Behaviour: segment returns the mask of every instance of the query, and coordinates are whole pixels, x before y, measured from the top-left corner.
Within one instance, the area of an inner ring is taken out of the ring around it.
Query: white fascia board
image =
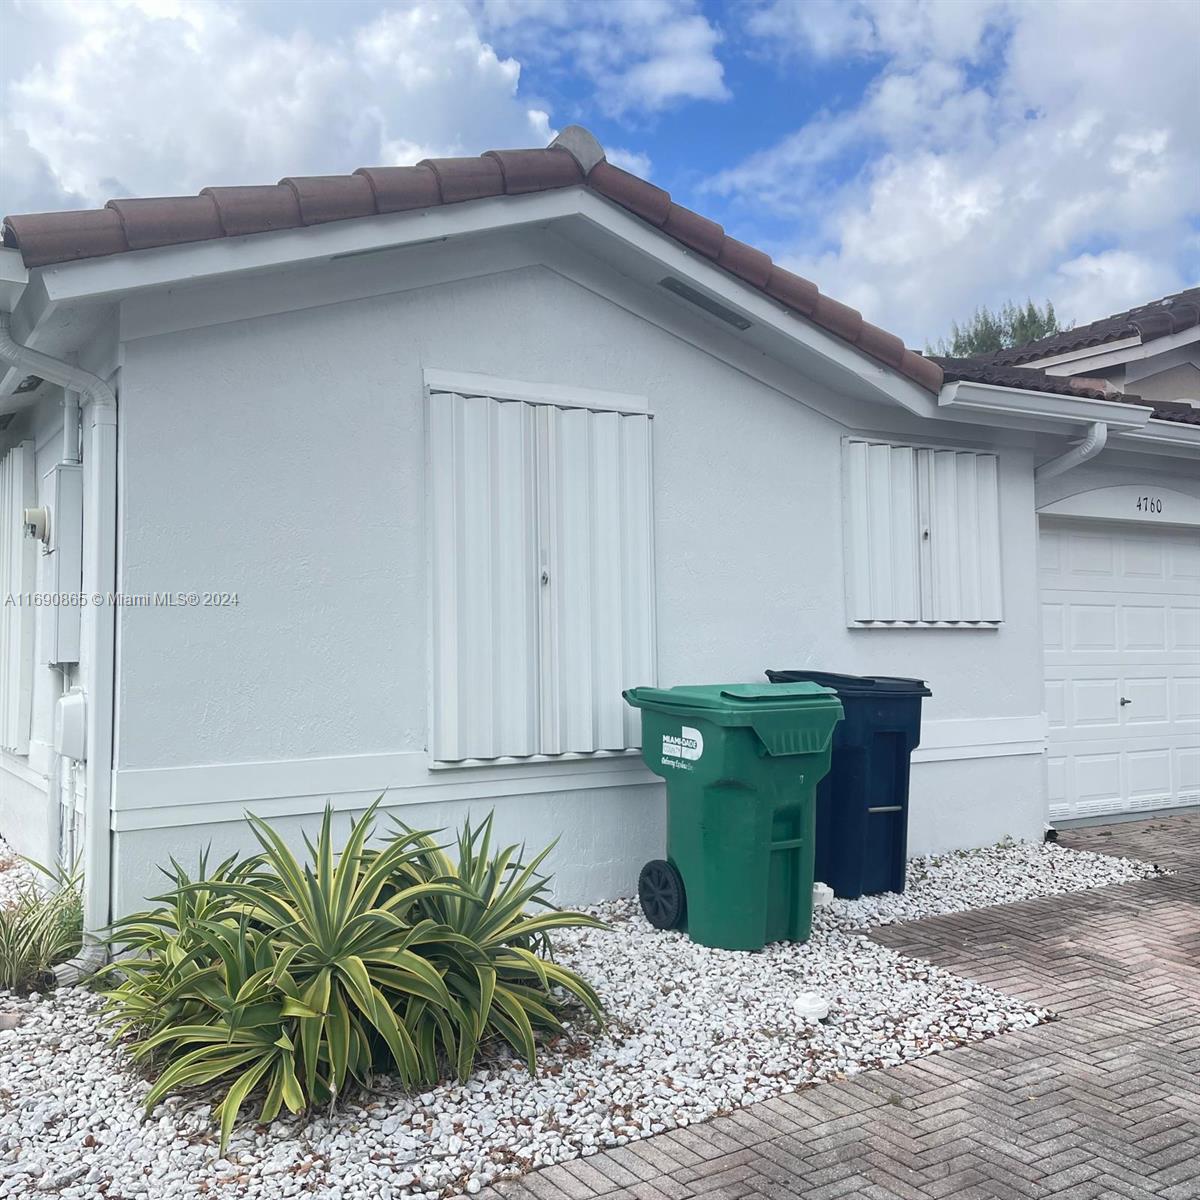
[[[0,248],[0,311],[12,313],[28,282],[28,273],[19,252],[10,248]]]
[[[1119,431],[1115,438],[1124,448],[1141,450],[1146,452],[1191,458],[1200,457],[1200,426],[1182,423],[1152,419],[1139,429]]]
[[[1010,364],[1016,367],[1035,369],[1046,369],[1063,364],[1080,364],[1082,360],[1088,360],[1117,351],[1136,347],[1140,345],[1140,335],[1096,344],[1016,364]],[[1098,365],[1089,361],[1088,366]]]
[[[1106,369],[1126,363],[1154,357],[1176,348],[1200,342],[1200,325],[1175,333],[1143,343],[1139,337],[1123,339],[1087,348],[1082,351],[1032,361],[1021,365],[1037,369],[1045,369],[1048,374],[1059,376],[1086,375],[1088,371]]]
[[[938,398],[939,408],[978,413],[989,417],[1000,416],[1039,423],[1049,421],[1074,425],[1104,422],[1113,432],[1141,428],[1149,421],[1153,409],[1111,401],[1101,401],[1082,396],[1072,397],[1043,392],[1002,387],[997,385],[959,381],[944,385]]]
[[[733,277],[707,259],[691,251],[666,234],[632,217],[618,205],[590,192],[584,192],[580,212],[591,223],[639,249],[665,272],[685,279],[755,324],[772,330],[801,345],[831,365],[854,377],[871,391],[874,399],[895,404],[925,417],[937,414],[934,398],[929,391],[860,350],[781,305],[761,291]]]
[[[40,344],[42,317],[46,310],[45,292],[41,280],[36,274],[25,283],[11,308],[10,334],[19,343],[34,349],[44,349]],[[10,365],[0,372],[0,397],[10,397],[28,372]]]
[[[289,230],[140,251],[43,268],[39,271],[51,306],[103,298],[111,300],[133,296],[152,288],[173,287],[334,260],[506,228],[526,227],[581,218],[654,260],[658,269],[689,281],[760,326],[771,328],[854,378],[874,397],[928,417],[937,413],[933,398],[924,388],[782,306],[604,198],[581,186],[521,196],[507,196]]]

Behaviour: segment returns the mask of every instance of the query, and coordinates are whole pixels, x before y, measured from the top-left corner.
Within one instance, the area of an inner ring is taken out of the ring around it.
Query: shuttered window
[[[647,415],[431,390],[430,431],[432,599],[432,755],[443,762],[625,750],[640,745],[640,724],[621,696],[623,688],[655,679],[651,477],[651,418]]]
[[[849,617],[851,622],[892,625],[942,623],[973,625],[997,624],[1002,620],[1001,555],[997,456],[953,450],[890,445],[851,439],[845,443],[846,539]]]
[[[36,542],[25,535],[23,523],[24,509],[35,505],[34,443],[28,440],[13,447],[0,459],[0,748],[14,754],[27,755],[29,747],[34,656],[34,611],[29,602],[29,594],[34,590],[36,567]]]

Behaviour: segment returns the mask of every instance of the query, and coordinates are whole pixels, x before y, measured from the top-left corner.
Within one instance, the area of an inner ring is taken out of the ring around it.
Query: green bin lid
[[[664,689],[648,687],[629,688],[622,695],[634,707],[686,717],[690,715],[724,727],[751,727],[761,740],[768,754],[783,755],[819,752],[827,746],[834,727],[844,714],[841,703],[834,690],[809,682],[788,685],[768,684],[687,685]]]
[[[670,688],[638,687],[626,690],[623,695],[632,706],[669,709],[673,711],[681,709],[730,713],[760,711],[767,707],[772,710],[802,706],[837,698],[836,692],[829,688],[809,682],[788,685],[748,683],[739,684],[683,685]]]

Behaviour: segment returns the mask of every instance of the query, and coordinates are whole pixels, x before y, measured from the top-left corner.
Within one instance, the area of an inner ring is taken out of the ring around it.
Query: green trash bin
[[[792,685],[746,684],[629,689],[623,693],[628,703],[642,711],[642,755],[649,769],[666,780],[668,799],[668,859],[646,863],[639,881],[639,896],[647,916],[658,928],[684,928],[693,940],[705,946],[734,950],[757,950],[776,940],[805,941],[811,932],[816,786],[829,770],[833,729],[843,714],[836,692],[810,682]]]

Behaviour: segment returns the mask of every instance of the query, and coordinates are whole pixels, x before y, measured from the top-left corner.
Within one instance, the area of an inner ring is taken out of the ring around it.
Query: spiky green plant
[[[53,967],[78,951],[81,942],[82,908],[78,873],[61,869],[51,870],[27,858],[27,863],[47,878],[51,884],[45,889],[32,879],[21,884],[8,903],[0,906],[0,989],[24,991],[43,986],[49,978]]]
[[[525,911],[529,904],[547,905],[546,884],[536,873],[548,850],[523,867],[511,847],[490,857],[490,818],[480,835],[467,827],[459,839],[459,863],[453,864],[429,834],[400,826],[376,849],[367,849],[378,801],[352,826],[344,849],[335,853],[330,809],[303,864],[269,823],[249,818],[262,852],[242,862],[229,858],[208,875],[204,860],[195,880],[172,861],[172,888],[153,909],[118,921],[112,936],[127,951],[112,967],[120,980],[106,994],[106,1018],[142,1061],[162,1071],[146,1100],[149,1106],[178,1088],[216,1084],[226,1089],[219,1107],[222,1152],[245,1099],[259,1085],[267,1089],[260,1119],[271,1121],[285,1104],[292,1112],[334,1101],[353,1083],[366,1085],[377,1070],[393,1071],[410,1087],[433,1082],[449,1068],[465,1078],[482,1041],[495,1034],[507,1040],[535,1070],[536,1033],[560,1030],[564,1003],[577,999],[599,1017],[600,1003],[586,982],[548,959],[552,929],[599,922],[580,914]]]
[[[461,890],[422,895],[415,902],[413,912],[434,926],[424,938],[423,951],[439,969],[454,1000],[449,1012],[455,1030],[448,1036],[442,1015],[419,1003],[411,1005],[407,1017],[420,1044],[438,1044],[461,1078],[469,1076],[481,1043],[498,1035],[520,1055],[531,1073],[535,1072],[537,1036],[562,1032],[563,1001],[580,1003],[598,1020],[602,1019],[599,997],[582,976],[552,961],[551,934],[567,927],[605,927],[594,916],[557,909],[549,898],[549,880],[538,872],[553,848],[553,842],[525,865],[515,844],[492,853],[492,814],[476,829],[467,820],[457,839],[457,863],[429,836],[398,825],[403,835],[416,837],[421,852],[405,866],[431,879],[461,884]]]
[[[257,931],[244,920],[203,923],[195,934],[216,960],[182,982],[192,1011],[188,1024],[176,1019],[163,1023],[134,1049],[134,1058],[146,1058],[162,1051],[170,1062],[145,1098],[148,1111],[169,1093],[222,1080],[229,1086],[215,1114],[220,1122],[222,1154],[244,1100],[261,1081],[268,1087],[259,1120],[272,1122],[284,1104],[295,1114],[306,1108],[307,1098],[298,1076],[295,1023],[315,1020],[322,1015],[301,1000],[299,989],[269,937]]]

